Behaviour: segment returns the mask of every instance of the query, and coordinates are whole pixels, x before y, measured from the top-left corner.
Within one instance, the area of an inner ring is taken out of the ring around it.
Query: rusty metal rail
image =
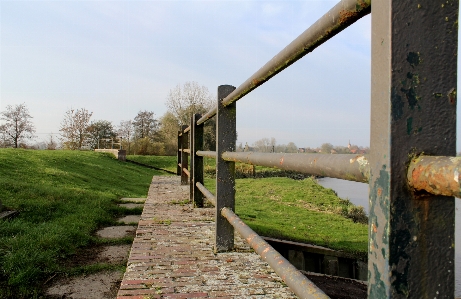
[[[368,182],[369,178],[369,163],[365,155],[341,154],[334,155],[318,154],[306,154],[268,153],[246,152],[225,152],[222,156],[223,160],[230,161],[239,162],[261,166],[274,167],[286,170],[296,171],[313,175],[323,176],[359,182]]]
[[[408,185],[416,190],[423,190],[436,195],[452,196],[461,197],[461,174],[461,157],[429,156],[421,156],[411,160],[407,174]]]
[[[229,222],[258,254],[266,261],[298,297],[307,299],[316,298],[330,298],[305,276],[300,272],[279,253],[248,226],[229,208],[226,207],[221,210],[221,215],[226,218]]]
[[[188,169],[187,168],[183,168],[183,172],[189,177],[190,177],[190,173]]]
[[[213,204],[213,206],[216,206],[216,198],[204,185],[199,182],[197,182],[196,185],[197,187],[208,200],[209,202]]]
[[[223,105],[226,106],[238,100],[255,89],[286,68],[331,38],[338,33],[345,29],[359,19],[365,16],[371,12],[371,0],[342,0],[316,22],[306,30],[275,56],[260,69],[224,99]],[[218,112],[216,107],[209,111],[197,121],[197,126],[214,116]]]
[[[215,227],[215,253],[234,249],[234,229],[243,230],[244,223],[233,213],[235,202],[235,162],[240,162],[297,171],[311,174],[369,183],[369,197],[368,298],[427,298],[435,294],[439,297],[452,298],[454,291],[454,268],[455,208],[453,196],[461,196],[460,174],[461,158],[450,157],[456,154],[456,96],[459,0],[441,4],[430,0],[416,2],[396,0],[377,0],[372,3],[372,36],[370,154],[366,156],[356,155],[232,153],[236,146],[236,101],[244,96],[357,20],[371,12],[371,0],[342,0],[237,88],[230,85],[219,85],[216,106],[204,115],[194,115],[189,126],[184,125],[178,135],[178,158],[182,184],[190,183],[193,201],[197,207],[203,206],[203,195],[214,200],[216,212]],[[216,196],[212,195],[203,185],[203,157],[216,158]],[[216,115],[216,152],[203,151],[203,123]],[[287,283],[300,297],[314,298],[315,295],[304,293],[313,288],[309,285],[302,285],[298,282]],[[188,178],[181,169],[187,168],[188,156],[186,152],[188,140],[192,142],[190,156],[193,167]],[[414,152],[430,153],[433,157],[421,156],[409,160]],[[260,244],[263,256],[274,251]],[[250,242],[254,243],[255,234],[250,233]]]
[[[213,158],[216,158],[216,152],[214,151],[197,151],[196,154],[197,156]]]

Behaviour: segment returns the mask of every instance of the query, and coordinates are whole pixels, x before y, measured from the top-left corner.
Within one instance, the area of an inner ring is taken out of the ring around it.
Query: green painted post
[[[378,299],[387,298],[454,298],[454,237],[455,203],[453,197],[437,196],[422,192],[414,192],[408,185],[406,178],[407,166],[412,156],[422,153],[426,155],[456,156],[456,102],[457,66],[458,1],[427,1],[375,0],[372,6],[372,80],[371,119],[371,152],[369,158],[371,171],[370,188],[368,279],[368,298]]]

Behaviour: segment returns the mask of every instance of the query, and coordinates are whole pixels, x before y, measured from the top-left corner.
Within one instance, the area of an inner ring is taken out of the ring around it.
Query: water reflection
[[[319,184],[327,188],[334,189],[340,198],[347,198],[356,205],[363,206],[367,214],[369,209],[368,198],[368,184],[349,181],[331,178],[318,179]],[[456,221],[455,227],[456,231],[455,246],[455,257],[456,255],[455,266],[456,279],[455,286],[456,291],[454,296],[461,297],[461,199],[456,199]]]

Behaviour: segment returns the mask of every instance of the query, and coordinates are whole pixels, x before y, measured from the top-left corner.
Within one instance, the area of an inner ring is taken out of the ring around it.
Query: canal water
[[[364,208],[368,215],[369,206],[368,201],[368,184],[349,181],[331,178],[322,178],[318,179],[318,183],[324,187],[333,189],[338,195],[340,197],[344,199],[348,198],[353,203],[364,207]],[[455,287],[455,297],[461,297],[461,199],[457,198],[456,201],[456,222],[455,227],[456,231],[455,242],[455,280],[456,278]]]

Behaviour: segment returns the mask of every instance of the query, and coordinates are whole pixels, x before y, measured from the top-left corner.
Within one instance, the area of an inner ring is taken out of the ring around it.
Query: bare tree
[[[176,86],[175,88],[171,89],[167,97],[166,104],[168,111],[161,117],[160,122],[159,137],[165,146],[165,152],[169,155],[176,154],[177,132],[181,125],[189,125],[192,115],[196,113],[204,114],[211,109],[214,105],[213,97],[205,86],[201,86],[196,82],[186,82],[185,84]],[[205,123],[204,130],[204,149],[209,150],[215,150],[216,135],[214,118]]]
[[[122,139],[122,144],[124,140],[127,145],[128,149],[128,152],[126,153],[130,154],[130,149],[131,141],[133,137],[133,127],[132,120],[123,121],[122,119],[118,128],[117,133]]]
[[[321,153],[326,154],[330,154],[332,149],[333,149],[333,145],[330,143],[323,143],[321,146]]]
[[[53,134],[52,132],[49,136],[49,140],[45,141],[45,145],[47,150],[54,150],[56,149],[58,145],[56,141],[53,138]]]
[[[166,103],[169,112],[173,114],[178,121],[178,125],[189,124],[191,117],[194,113],[204,113],[213,107],[213,98],[205,86],[201,86],[196,82],[186,82],[181,89],[181,85],[178,85],[169,92]]]
[[[11,142],[13,144],[14,148],[18,148],[19,142],[27,138],[34,138],[35,128],[31,121],[32,117],[24,103],[15,106],[7,105],[6,110],[0,113],[0,119],[6,122],[0,126],[0,131],[3,136],[3,143]]]
[[[289,142],[286,146],[286,151],[284,152],[289,153],[296,153],[298,152],[298,148],[294,142]]]
[[[253,145],[258,152],[273,152],[276,145],[276,139],[273,137],[270,138],[272,139],[267,138],[263,138],[259,140],[256,141]]]
[[[62,144],[65,149],[69,149],[73,150],[80,149],[85,146],[88,141],[89,133],[88,131],[90,119],[93,113],[83,108],[77,110],[73,109],[66,111],[63,122],[62,120],[60,131],[62,138]]]

